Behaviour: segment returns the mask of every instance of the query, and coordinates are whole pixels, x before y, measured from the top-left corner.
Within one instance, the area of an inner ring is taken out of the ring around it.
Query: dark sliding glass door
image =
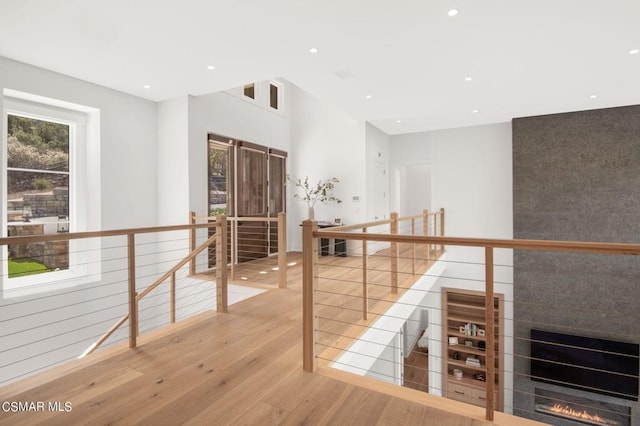
[[[209,134],[208,154],[209,158],[208,189],[209,214],[213,216],[222,214],[239,218],[236,226],[229,225],[229,236],[233,231],[237,242],[236,253],[238,263],[265,257],[277,251],[277,224],[258,221],[241,220],[242,217],[275,217],[286,209],[286,152],[273,149],[260,145],[215,135]],[[215,266],[215,250],[209,250],[209,267]],[[231,257],[231,246],[229,252]]]

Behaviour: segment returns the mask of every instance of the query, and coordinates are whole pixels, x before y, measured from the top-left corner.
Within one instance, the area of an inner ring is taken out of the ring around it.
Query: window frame
[[[252,83],[247,83],[242,85],[240,89],[241,96],[245,101],[253,103],[259,103],[260,95],[260,93],[259,84],[255,82],[250,82]],[[245,90],[248,86],[252,86],[253,88],[253,97],[246,95]]]
[[[93,165],[89,165],[89,158],[94,156],[88,146],[90,139],[99,151],[99,110],[93,108],[6,89],[4,93],[2,113],[2,148],[0,152],[0,173],[3,182],[1,192],[0,220],[3,236],[7,235],[8,167],[8,116],[11,115],[64,124],[69,126],[69,232],[77,232],[87,230],[90,222],[99,222],[99,212],[97,220],[89,218],[100,205],[91,206],[92,201],[88,199],[89,175]],[[99,280],[101,275],[100,258],[100,242],[96,240],[70,240],[68,249],[69,253],[69,269],[54,271],[23,277],[8,278],[8,252],[6,244],[0,248],[0,287],[4,298],[17,297],[70,287]],[[99,165],[92,180],[98,182],[98,200],[99,198]]]
[[[282,83],[272,80],[268,82],[269,88],[268,93],[269,93],[267,101],[267,105],[269,110],[275,112],[282,113],[283,107],[283,93],[284,87]],[[276,100],[277,104],[277,108],[273,108],[271,105],[271,85],[277,89],[277,98]]]

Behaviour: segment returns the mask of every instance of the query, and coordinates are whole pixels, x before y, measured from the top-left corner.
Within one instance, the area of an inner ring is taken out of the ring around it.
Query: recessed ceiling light
[[[480,112],[479,111],[478,109],[474,109],[473,111],[472,109],[472,113],[476,114]]]
[[[143,88],[145,89],[149,89],[152,87],[149,85],[144,85]]]
[[[448,11],[448,16],[452,17],[457,15],[459,12],[459,10],[457,9],[452,9]]]
[[[401,123],[401,120],[397,119],[399,120],[394,121],[397,123]]]
[[[640,49],[633,49],[629,51],[629,54],[634,55],[640,53]]]
[[[365,97],[366,99],[370,99],[374,96],[370,95],[366,95]]]
[[[313,47],[309,49],[309,52],[313,54],[315,54],[319,52],[319,49],[315,47]]]
[[[215,70],[215,66],[211,65],[210,65],[206,67],[208,68],[206,69],[211,70]]]
[[[592,94],[591,96],[590,94],[590,99],[591,99],[593,100],[598,98],[598,95],[596,94]]]
[[[473,78],[469,76],[464,79],[466,81],[471,81],[472,79]]]

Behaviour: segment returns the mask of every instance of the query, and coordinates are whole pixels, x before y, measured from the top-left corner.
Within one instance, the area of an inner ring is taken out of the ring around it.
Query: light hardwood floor
[[[329,371],[313,374],[302,371],[302,297],[300,256],[292,255],[291,262],[299,261],[288,270],[288,289],[277,289],[277,284],[265,284],[274,288],[231,306],[227,314],[207,313],[141,337],[139,347],[133,350],[120,346],[107,348],[90,357],[0,389],[0,402],[22,401],[69,402],[73,409],[68,412],[0,412],[0,425],[140,424],[157,425],[268,425],[272,424],[341,425],[484,425],[484,410],[409,389],[403,389],[374,382],[370,379]],[[533,423],[498,414],[496,424],[512,425]],[[332,257],[326,262],[341,261]]]
[[[421,349],[416,344],[408,356],[404,359],[404,386],[410,388],[419,390],[425,392],[429,392],[429,386],[428,379],[429,375],[428,352]]]

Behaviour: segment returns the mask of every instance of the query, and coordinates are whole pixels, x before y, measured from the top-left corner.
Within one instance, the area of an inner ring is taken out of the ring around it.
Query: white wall
[[[90,166],[100,170],[100,197],[89,201],[92,217],[90,230],[123,228],[154,225],[157,219],[158,175],[156,165],[157,131],[157,112],[155,103],[49,71],[0,57],[0,89],[9,89],[96,108],[100,115],[100,152],[91,158]],[[38,286],[39,294],[27,295],[10,291],[1,293],[0,306],[0,345],[4,367],[0,368],[0,383],[11,378],[55,364],[76,356],[84,350],[115,322],[114,318],[126,313],[126,273],[117,272],[116,266],[126,255],[125,240],[103,239],[103,260],[114,258],[110,273],[105,264],[101,276],[92,277],[95,281],[88,285],[75,285],[71,282],[64,290],[52,285]],[[0,119],[0,134],[6,132]],[[86,143],[99,142],[93,138]],[[109,246],[115,247],[107,252]]]
[[[394,136],[391,139],[391,168],[410,163],[423,162],[432,164],[432,209],[445,208],[445,232],[447,236],[487,238],[504,238],[509,239],[513,238],[511,123],[498,124]],[[483,262],[484,256],[482,250],[457,247],[448,247],[450,259],[474,262]],[[510,253],[499,253],[496,262],[512,264]],[[463,274],[466,266],[460,265],[453,268],[454,272],[460,270]]]
[[[398,331],[390,342],[375,360],[370,369],[366,372],[365,376],[378,380],[401,386],[402,385],[403,363],[401,349],[403,345],[403,335]]]
[[[242,95],[240,88],[199,96],[185,96],[158,103],[158,167],[159,171],[158,220],[165,225],[186,223],[189,212],[193,210],[200,216],[208,216],[208,167],[208,132],[259,144],[290,152],[291,148],[288,111],[289,103],[289,83],[280,79],[283,94],[278,111],[268,108],[268,97],[259,94],[268,94],[269,81],[257,83],[258,95],[255,101],[250,100]],[[178,296],[182,295],[182,303],[192,305],[189,314],[215,308],[215,289],[210,283],[188,280],[178,290]],[[159,260],[166,260],[165,249],[171,250],[170,257],[179,258],[187,253],[187,240],[173,240],[160,245]],[[197,258],[198,270],[207,267],[206,252]],[[189,303],[189,295],[201,297],[202,303]],[[197,238],[203,242],[206,238],[206,231],[200,230]],[[174,262],[166,262],[166,267],[171,267]]]
[[[368,182],[376,161],[389,166],[423,161],[432,163],[433,207],[447,209],[447,235],[510,238],[512,226],[511,209],[511,129],[509,123],[495,125],[389,137],[361,121],[350,118],[317,98],[284,81],[283,111],[270,111],[263,104],[246,101],[234,91],[194,97],[186,96],[157,104],[69,77],[6,59],[0,57],[0,88],[6,88],[89,106],[100,110],[100,154],[98,159],[101,176],[100,229],[110,229],[184,222],[189,209],[206,214],[207,184],[207,133],[212,132],[288,151],[288,174],[299,177],[309,176],[313,180],[338,177],[336,194],[344,203],[317,207],[316,218],[330,220],[339,216],[347,223],[365,222],[368,212],[381,207],[370,199],[372,189]],[[20,337],[0,338],[0,347],[7,348],[23,345],[19,352],[2,354],[16,358],[9,371],[0,371],[0,380],[10,374],[63,360],[85,348],[88,341],[111,325],[99,323],[115,313],[92,314],[91,323],[79,334],[73,331],[82,326],[76,318],[79,304],[85,312],[98,312],[109,299],[116,307],[125,302],[121,287],[100,287],[101,301],[89,301],[96,296],[89,292],[47,291],[46,307],[53,310],[54,326],[50,315],[30,315],[43,309],[43,301],[32,302],[29,297],[7,299],[3,292],[1,320],[10,320],[15,330],[43,326],[24,340]],[[306,203],[291,198],[296,188],[288,187],[289,249],[301,250],[300,222],[307,217]],[[57,340],[60,349],[40,360],[19,361],[42,337],[39,333],[62,335]],[[451,248],[449,254],[455,258],[477,259],[477,255]],[[122,277],[116,274],[108,278],[117,283]],[[113,259],[119,259],[122,255],[114,248]],[[462,268],[460,273],[477,274]]]
[[[438,209],[442,207],[446,208],[446,230],[448,236],[512,238],[512,180],[511,123],[498,124],[402,135],[391,136],[391,166],[421,162],[432,163],[433,208]]]
[[[427,162],[418,162],[409,164],[395,165],[391,171],[392,175],[391,182],[392,189],[390,190],[391,194],[393,210],[398,212],[402,216],[407,216],[419,214],[425,209],[430,210],[432,205],[431,198],[432,185],[431,178],[431,164]]]
[[[500,123],[491,125],[400,135],[391,137],[391,167],[418,162],[429,162],[432,166],[432,209],[445,208],[446,236],[513,239],[512,192],[512,164],[511,123]],[[439,279],[429,304],[436,306],[429,322],[435,321],[434,315],[438,315],[441,299],[438,293],[442,287],[464,288],[478,290],[484,290],[484,249],[447,246],[447,278]],[[495,269],[496,292],[505,294],[505,369],[512,371],[513,324],[511,320],[513,316],[513,262],[511,250],[496,250],[495,255],[495,264],[502,265]],[[512,375],[506,374],[505,379],[505,406],[511,406]],[[430,392],[438,392],[440,378],[433,374],[429,381],[433,386]],[[430,364],[438,369],[439,362],[432,363],[430,358]]]
[[[287,169],[291,167],[291,146],[289,110],[291,85],[286,81],[279,78],[278,82],[282,85],[283,97],[279,110],[275,111],[267,106],[267,97],[259,97],[255,102],[243,96],[240,88],[199,96],[190,96],[189,101],[189,130],[188,163],[189,183],[188,187],[189,197],[188,211],[193,210],[199,215],[208,215],[207,197],[207,172],[208,133],[213,133],[282,150],[288,152]],[[268,82],[260,82],[258,86],[258,93],[268,93]],[[288,229],[292,226],[289,220]]]
[[[175,99],[159,102],[157,107],[158,113],[158,138],[157,153],[158,175],[158,191],[157,208],[159,225],[173,225],[186,223],[189,216],[189,109],[190,96],[183,96]]]
[[[290,174],[301,179],[308,175],[312,182],[335,177],[340,180],[336,187],[335,195],[342,200],[341,204],[316,205],[315,220],[331,220],[342,217],[344,224],[360,223],[366,221],[366,168],[365,125],[363,121],[352,119],[314,96],[298,88],[294,88],[291,93],[292,98],[291,102],[295,107],[291,114],[291,127],[292,149],[290,156]],[[288,190],[289,197],[288,212],[290,249],[301,251],[301,231],[299,224],[307,218],[307,206],[305,202],[291,198],[297,189],[290,184]],[[359,201],[354,201],[354,197],[358,197]]]
[[[159,160],[159,171],[173,164],[172,149],[179,148],[175,159],[179,163],[184,161],[183,127],[185,114],[188,122],[188,177],[178,169],[162,179],[168,181],[167,191],[177,196],[159,196],[158,210],[163,212],[161,219],[172,218],[178,221],[189,209],[201,214],[207,213],[207,133],[214,133],[283,150],[288,153],[287,173],[293,177],[310,177],[313,181],[335,177],[339,178],[336,193],[342,204],[316,205],[316,220],[331,220],[340,216],[347,224],[366,221],[367,185],[365,123],[348,117],[322,101],[283,79],[278,79],[283,91],[282,108],[278,111],[271,110],[265,103],[266,98],[260,98],[255,102],[243,97],[240,88],[201,96],[191,96],[177,99],[161,103],[159,107],[159,120],[168,120],[176,114],[177,118],[173,123],[159,123],[159,142],[163,150]],[[297,189],[290,183],[287,189],[288,230],[288,250],[301,250],[301,232],[299,224],[307,217],[306,203],[292,197]],[[370,152],[381,152],[388,158],[388,136],[373,127]],[[185,206],[184,191],[180,188],[188,188],[188,206]],[[361,201],[353,201],[353,196],[358,196]],[[267,88],[258,86],[264,92]]]
[[[102,201],[100,214],[102,219],[100,227],[104,229],[141,226],[156,222],[156,185],[157,177],[155,159],[155,153],[157,137],[155,103],[56,73],[0,57],[0,87],[65,101],[100,109],[100,157]]]

